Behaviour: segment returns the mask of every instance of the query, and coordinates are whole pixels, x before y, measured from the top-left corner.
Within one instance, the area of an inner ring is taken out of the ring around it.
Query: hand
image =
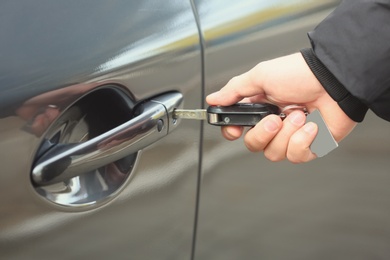
[[[293,104],[304,105],[310,112],[318,108],[336,141],[340,141],[351,132],[356,124],[342,111],[338,105],[327,93],[311,71],[300,53],[299,53],[260,63],[249,71],[230,80],[221,90],[206,97],[208,105],[220,105],[225,106],[234,104],[238,102],[257,103],[271,103],[282,107]],[[267,116],[246,133],[244,140],[248,149],[253,152],[264,151],[265,157],[272,161],[279,161],[287,159],[294,163],[307,162],[316,158],[315,154],[310,151],[310,146],[318,131],[317,125],[311,122],[305,123],[305,115],[300,111],[293,111],[282,121],[278,115]],[[229,140],[235,140],[243,134],[243,127],[222,127],[222,135]]]

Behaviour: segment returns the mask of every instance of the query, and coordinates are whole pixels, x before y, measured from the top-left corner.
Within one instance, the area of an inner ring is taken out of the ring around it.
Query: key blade
[[[176,119],[185,119],[202,120],[206,120],[207,118],[207,111],[204,109],[195,109],[191,110],[187,109],[175,109],[173,112],[173,118]]]

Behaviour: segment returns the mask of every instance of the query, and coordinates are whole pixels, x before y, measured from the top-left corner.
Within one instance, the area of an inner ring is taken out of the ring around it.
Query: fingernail
[[[306,119],[305,115],[303,113],[299,112],[293,112],[290,116],[290,122],[291,122],[295,125],[299,126],[303,125]]]
[[[312,134],[316,132],[317,126],[315,123],[311,122],[307,123],[304,127],[304,131],[310,134]]]
[[[279,128],[279,124],[273,120],[271,119],[269,119],[264,122],[264,129],[268,132],[272,133],[278,130]]]

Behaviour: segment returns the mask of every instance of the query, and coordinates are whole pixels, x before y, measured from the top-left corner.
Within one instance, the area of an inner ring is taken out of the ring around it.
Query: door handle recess
[[[170,92],[144,102],[137,105],[134,110],[136,116],[130,120],[110,130],[83,143],[71,144],[55,144],[37,160],[32,169],[32,179],[36,186],[43,186],[65,181],[118,160],[130,154],[137,152],[164,137],[175,128],[177,122],[171,121],[174,108],[178,107],[182,100],[182,94],[175,92]]]

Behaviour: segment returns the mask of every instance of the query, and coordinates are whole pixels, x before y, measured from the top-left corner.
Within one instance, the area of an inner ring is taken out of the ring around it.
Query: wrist
[[[364,104],[357,98],[351,95],[347,90],[334,76],[322,63],[317,57],[313,51],[313,50],[308,48],[300,51],[307,64],[315,76],[332,99],[337,102],[338,105],[350,119],[356,122],[362,122],[368,109],[368,107]]]

